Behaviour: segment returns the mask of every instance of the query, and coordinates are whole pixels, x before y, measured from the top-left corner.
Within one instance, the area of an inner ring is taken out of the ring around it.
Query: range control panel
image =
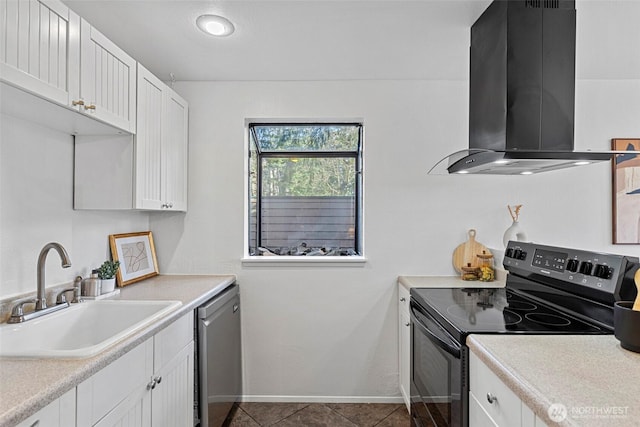
[[[547,246],[528,242],[509,241],[504,255],[503,266],[509,271],[526,277],[534,276],[537,281],[555,284],[566,282],[569,287],[584,287],[618,297],[619,289],[623,279],[628,270],[638,263],[638,258],[626,256]]]

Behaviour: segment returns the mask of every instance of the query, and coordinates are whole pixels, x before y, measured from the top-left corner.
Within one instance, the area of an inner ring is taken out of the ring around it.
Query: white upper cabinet
[[[164,193],[165,209],[187,211],[188,153],[188,103],[170,88],[166,88],[164,99],[165,114],[164,119],[164,134],[162,140],[162,151],[163,155],[162,162],[164,172],[162,178]]]
[[[80,99],[82,104],[78,106],[81,111],[91,114],[96,118],[131,133],[135,133],[136,129],[136,61],[99,32],[86,21],[81,19],[81,31],[80,44],[81,48],[80,75]]]
[[[166,211],[187,211],[188,141],[188,104],[170,88],[138,63],[137,78],[137,132],[135,136],[76,136],[74,155],[74,209],[132,209]]]
[[[137,110],[138,120],[138,132],[135,139],[135,159],[144,159],[144,161],[136,161],[135,168],[135,203],[137,208],[142,209],[160,210],[163,203],[161,175],[162,171],[162,157],[161,153],[162,147],[161,141],[163,130],[163,96],[165,84],[143,67],[139,65],[137,82],[138,98]]]
[[[0,79],[37,95],[63,105],[71,105],[74,96],[78,91],[79,43],[79,17],[58,0],[0,0],[0,15],[6,24],[0,27]]]
[[[128,133],[135,134],[136,61],[119,48],[58,0],[0,0],[0,16],[3,20],[0,26],[0,81],[34,96],[32,100],[22,95],[16,90],[3,86],[2,112],[41,123],[47,126],[77,134],[100,134],[115,133],[104,127],[87,124],[86,116]],[[56,104],[65,108],[52,109]],[[77,112],[84,114],[78,117]]]
[[[138,131],[136,136],[135,189],[136,209],[187,211],[187,161],[188,139],[188,104],[170,88],[138,63]]]

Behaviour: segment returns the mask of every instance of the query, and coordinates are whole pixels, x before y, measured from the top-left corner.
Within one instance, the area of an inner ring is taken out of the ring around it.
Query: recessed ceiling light
[[[459,171],[456,173],[461,174],[468,174],[469,172],[465,170],[461,170],[463,171]]]
[[[498,160],[494,161],[494,164],[505,164],[509,163],[509,160],[501,159],[503,160]]]
[[[573,164],[579,166],[582,165],[587,165],[591,163],[590,161],[578,161]]]
[[[520,173],[522,174],[520,175],[530,175],[534,173],[531,171],[524,171]]]
[[[197,18],[196,23],[198,27],[204,32],[211,35],[222,37],[227,36],[233,33],[235,29],[234,25],[227,19],[221,16],[215,15],[202,15]]]

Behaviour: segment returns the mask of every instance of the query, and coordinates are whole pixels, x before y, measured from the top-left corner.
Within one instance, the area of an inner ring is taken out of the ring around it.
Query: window
[[[292,256],[353,256],[362,255],[362,130],[362,125],[355,123],[271,124],[255,123],[249,125],[249,256],[279,255]]]

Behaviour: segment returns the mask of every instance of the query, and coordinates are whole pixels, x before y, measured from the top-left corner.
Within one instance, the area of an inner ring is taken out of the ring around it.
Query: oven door
[[[467,348],[459,343],[430,315],[412,302],[411,307],[411,413],[413,425],[421,427],[466,427],[468,422],[468,390],[465,372],[467,356]]]

